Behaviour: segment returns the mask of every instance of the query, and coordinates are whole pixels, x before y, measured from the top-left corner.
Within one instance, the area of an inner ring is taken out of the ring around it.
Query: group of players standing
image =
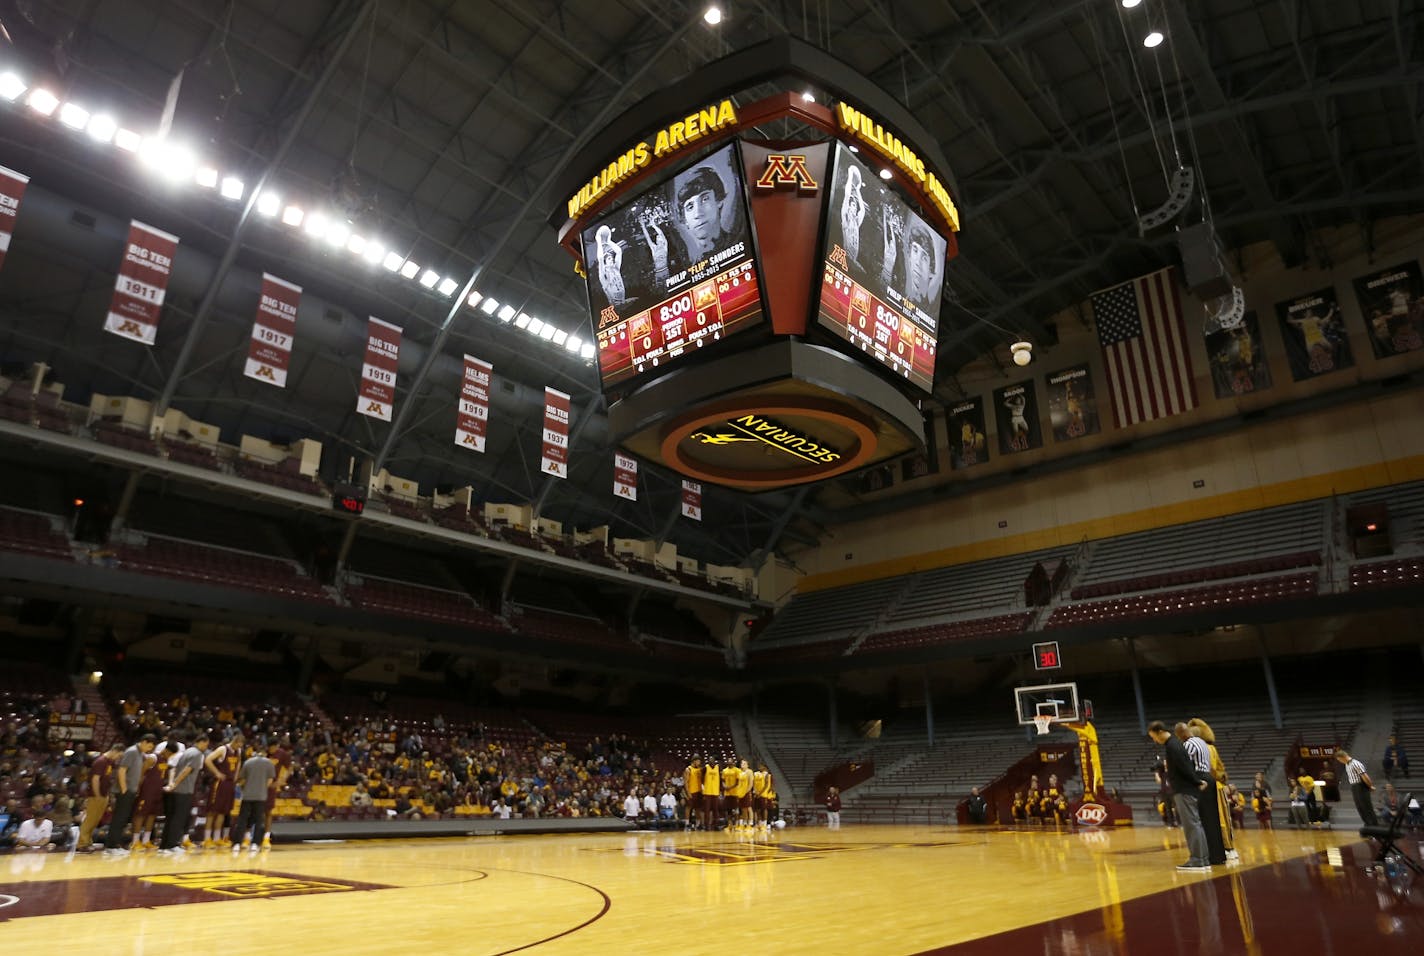
[[[728,761],[724,767],[710,757],[695,757],[684,771],[685,825],[688,830],[741,829],[769,829],[777,797],[771,773],[765,763],[759,763],[753,772],[749,760]]]
[[[80,850],[90,847],[93,833],[112,801],[105,851],[113,853],[158,849],[164,855],[231,845],[233,851],[270,847],[271,827],[277,797],[292,770],[291,749],[276,741],[250,748],[240,731],[210,750],[210,736],[198,733],[188,746],[174,740],[159,742],[154,734],[145,734],[127,750],[116,744],[95,760],[90,770],[89,793],[78,842]],[[192,841],[192,810],[199,779],[207,774],[205,818],[202,842]],[[132,825],[132,838],[125,844],[124,833]]]

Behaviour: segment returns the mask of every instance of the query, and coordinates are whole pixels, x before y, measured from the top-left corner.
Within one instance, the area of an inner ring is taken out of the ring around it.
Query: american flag
[[[1116,424],[1121,427],[1183,413],[1198,404],[1175,270],[1167,268],[1092,295],[1093,312],[1103,353]]]

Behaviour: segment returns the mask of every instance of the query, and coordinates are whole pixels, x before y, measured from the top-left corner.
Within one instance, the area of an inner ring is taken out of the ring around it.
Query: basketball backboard
[[[1017,722],[1022,725],[1032,725],[1036,716],[1051,715],[1055,723],[1075,722],[1081,719],[1080,707],[1077,685],[1070,682],[1020,687],[1014,689],[1017,712]]]

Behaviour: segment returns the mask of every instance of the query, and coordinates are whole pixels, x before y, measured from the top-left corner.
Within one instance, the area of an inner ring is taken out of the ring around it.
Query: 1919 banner
[[[455,444],[481,452],[485,451],[486,432],[490,402],[491,365],[465,353],[463,374],[457,414]]]
[[[402,328],[370,316],[368,327],[368,342],[362,369],[357,411],[361,414],[389,422],[392,416],[402,332]]]

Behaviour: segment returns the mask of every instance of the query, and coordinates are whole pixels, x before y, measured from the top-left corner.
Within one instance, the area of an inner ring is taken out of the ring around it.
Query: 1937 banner
[[[700,483],[682,480],[682,497],[681,512],[682,516],[698,521],[702,521],[702,487]]]
[[[1099,433],[1100,421],[1090,367],[1085,364],[1063,369],[1044,376],[1048,398],[1050,425],[1056,442],[1061,442]]]
[[[990,457],[985,438],[985,423],[982,399],[976,397],[952,404],[948,412],[948,441],[950,448],[952,469],[958,470],[989,461]]]
[[[568,465],[570,406],[570,395],[546,386],[545,393],[543,435],[542,439],[541,472],[555,477],[567,478]]]
[[[301,297],[301,287],[264,272],[261,294],[249,344],[249,351],[244,370],[244,376],[285,388],[296,326],[296,319]]]
[[[614,466],[613,479],[615,496],[631,501],[637,501],[637,484],[638,460],[614,451]]]
[[[469,448],[481,453],[485,451],[486,431],[489,411],[492,365],[465,353],[463,374],[458,409],[455,442],[459,446]]]
[[[3,267],[4,259],[9,247],[19,206],[29,179],[27,176],[0,165],[0,267]]]
[[[1299,381],[1354,366],[1354,359],[1334,289],[1326,288],[1276,304],[1276,312],[1293,380]]]
[[[372,316],[368,323],[368,341],[362,369],[357,411],[361,414],[389,422],[392,416],[398,369],[398,359],[403,329]]]
[[[135,220],[130,225],[129,234],[104,328],[109,332],[148,345],[153,345],[179,238]]]
[[[993,396],[1000,454],[1004,455],[1042,447],[1042,435],[1033,380],[1029,379],[994,391]]]
[[[1355,279],[1354,284],[1361,311],[1367,325],[1376,358],[1384,358],[1424,348],[1424,283],[1418,263],[1411,261]]]

